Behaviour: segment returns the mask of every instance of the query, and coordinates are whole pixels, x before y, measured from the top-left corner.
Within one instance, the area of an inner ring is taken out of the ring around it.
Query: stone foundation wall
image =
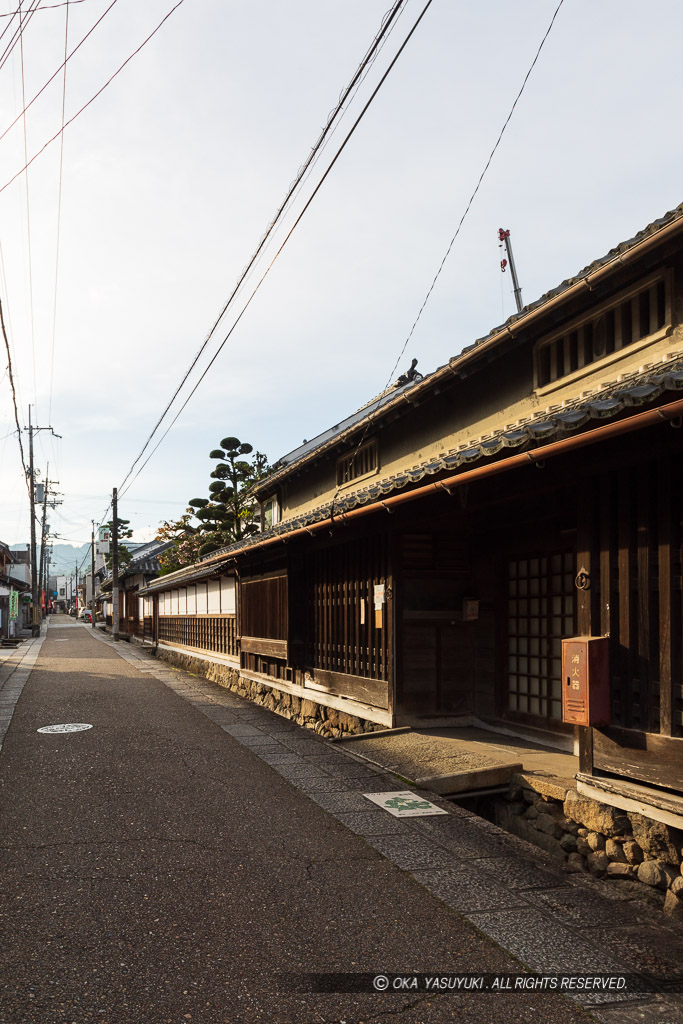
[[[386,727],[358,717],[279,690],[271,686],[242,677],[238,668],[219,663],[206,661],[186,653],[159,648],[156,652],[157,657],[194,675],[200,675],[230,690],[239,696],[250,700],[327,738],[336,738],[344,735],[365,733],[380,730]]]
[[[496,824],[542,848],[565,863],[566,869],[571,872],[586,871],[599,878],[640,883],[660,892],[664,899],[664,911],[674,918],[683,921],[683,832],[633,812],[627,812],[579,795],[574,788],[563,790],[556,782],[529,781],[529,777],[517,776],[504,800],[496,801]]]

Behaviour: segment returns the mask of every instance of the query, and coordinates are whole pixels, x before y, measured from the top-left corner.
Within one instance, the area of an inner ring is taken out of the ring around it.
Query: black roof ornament
[[[394,385],[396,387],[402,386],[410,382],[422,380],[424,376],[415,369],[419,360],[413,358],[409,369],[404,373],[399,376]]]

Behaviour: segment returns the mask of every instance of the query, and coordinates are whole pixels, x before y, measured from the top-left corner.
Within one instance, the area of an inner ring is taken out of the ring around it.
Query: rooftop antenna
[[[518,313],[522,311],[523,306],[521,294],[521,288],[517,276],[512,250],[510,235],[510,230],[499,228],[499,246],[501,249],[504,245],[507,255],[507,259],[502,259],[500,264],[503,274],[509,264],[513,282],[513,289]]]

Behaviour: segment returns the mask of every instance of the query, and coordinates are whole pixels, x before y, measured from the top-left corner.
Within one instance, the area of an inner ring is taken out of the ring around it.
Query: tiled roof
[[[159,569],[158,556],[171,547],[173,541],[154,541],[139,546],[139,553],[135,551],[131,560],[126,567],[119,570],[119,579],[128,576],[139,574],[147,574],[158,573]],[[112,584],[113,573],[109,569],[101,587],[107,587]]]
[[[505,448],[520,448],[526,444],[561,438],[595,420],[610,419],[630,408],[651,403],[668,391],[683,392],[683,358],[676,356],[648,366],[635,373],[623,375],[618,379],[559,406],[551,406],[490,435],[479,437],[454,449],[340,497],[317,507],[293,519],[283,522],[268,530],[204,556],[207,563],[220,559],[220,564],[268,539],[287,535],[296,530],[362,506],[375,502],[388,495],[420,483],[426,478],[449,472],[495,455]]]
[[[152,593],[189,583],[195,580],[221,574],[221,570],[228,559],[222,559],[215,565],[204,565],[197,563],[183,569],[162,576],[151,582],[138,593],[145,594]],[[215,556],[217,552],[212,552],[207,558]]]
[[[289,474],[296,465],[308,461],[312,455],[357,432],[358,427],[373,419],[378,418],[405,398],[409,389],[422,393],[445,374],[450,374],[452,365],[461,363],[474,356],[482,345],[494,342],[498,336],[504,336],[511,327],[584,280],[612,263],[618,263],[625,253],[676,221],[683,221],[683,203],[650,224],[631,238],[620,243],[601,258],[593,261],[576,274],[549,291],[482,337],[463,349],[461,353],[417,382],[398,388],[390,388],[362,407],[354,414],[283,457],[276,465],[276,469],[254,488],[255,493],[262,494],[270,487]]]

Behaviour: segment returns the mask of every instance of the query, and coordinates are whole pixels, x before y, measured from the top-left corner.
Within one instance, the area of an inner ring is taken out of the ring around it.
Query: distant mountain
[[[50,575],[73,575],[78,564],[79,572],[90,573],[90,555],[91,545],[87,543],[80,545],[72,545],[65,543],[53,543],[52,548],[52,554]],[[12,544],[9,548],[14,551],[19,550],[26,550],[26,544]],[[127,545],[131,551],[141,546],[139,542],[128,541]],[[38,557],[40,557],[40,545],[38,545]]]

